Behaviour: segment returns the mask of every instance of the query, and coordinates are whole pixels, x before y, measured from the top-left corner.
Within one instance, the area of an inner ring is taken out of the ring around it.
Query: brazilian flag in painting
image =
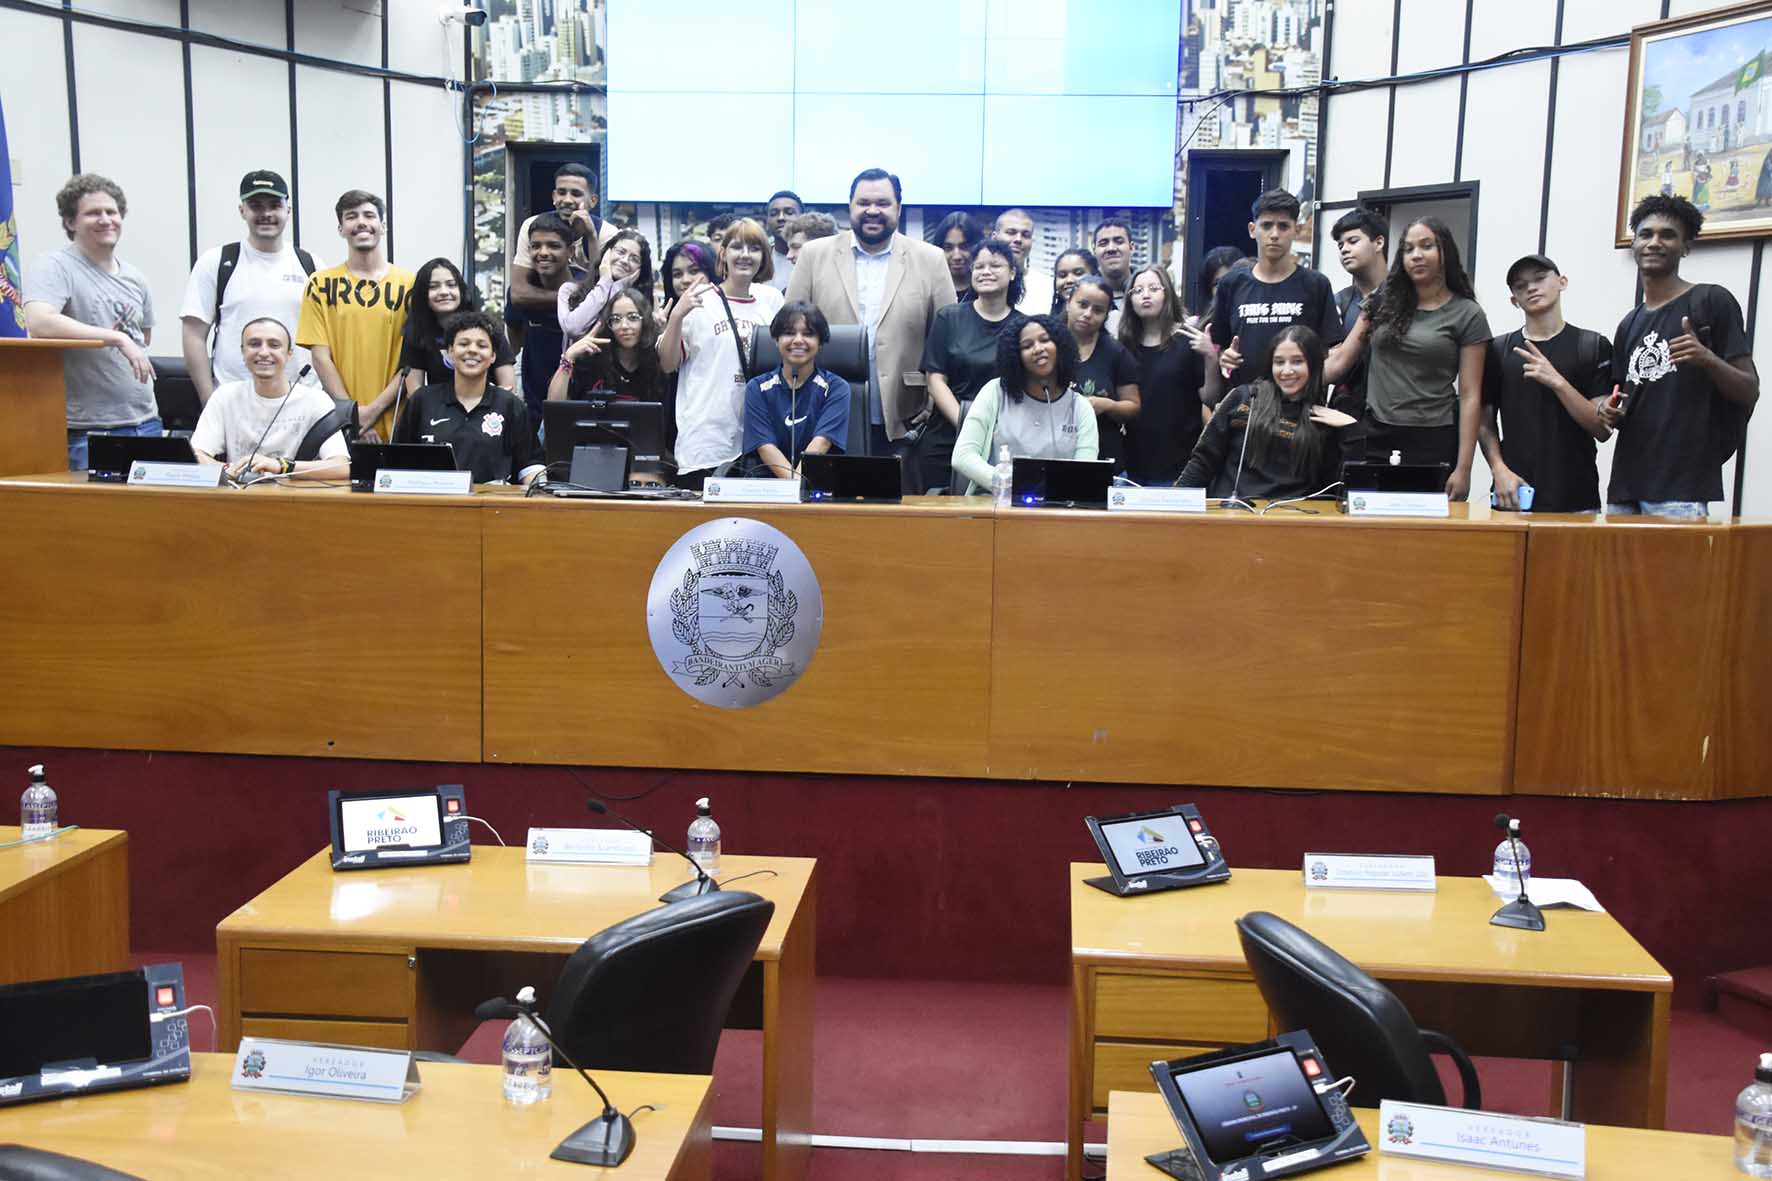
[[[23,297],[16,222],[13,212],[12,186],[3,111],[0,106],[0,337],[25,337]]]
[[[1748,62],[1742,66],[1737,75],[1734,88],[1737,93],[1759,81],[1763,73],[1764,53],[1757,54]]]

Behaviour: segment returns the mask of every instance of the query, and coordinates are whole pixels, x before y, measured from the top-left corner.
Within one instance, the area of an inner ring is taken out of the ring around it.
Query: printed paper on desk
[[[1527,884],[1528,895],[1541,909],[1555,907],[1572,907],[1595,912],[1603,912],[1604,908],[1590,890],[1578,880],[1529,876]],[[1499,897],[1508,901],[1514,901],[1518,895],[1517,885],[1507,879],[1492,874],[1484,876],[1484,880]]]
[[[1555,1120],[1502,1115],[1453,1108],[1383,1100],[1380,1107],[1378,1139],[1381,1154],[1450,1162],[1512,1172],[1563,1178],[1582,1178],[1585,1174],[1585,1125]]]

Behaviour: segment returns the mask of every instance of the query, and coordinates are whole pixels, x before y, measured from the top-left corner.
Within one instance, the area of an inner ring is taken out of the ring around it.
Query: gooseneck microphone
[[[1494,818],[1494,825],[1506,834],[1513,859],[1519,888],[1518,898],[1500,908],[1491,918],[1491,924],[1523,930],[1545,931],[1546,925],[1542,910],[1529,899],[1525,875],[1521,871],[1518,849],[1518,840],[1521,826],[1518,818],[1511,818],[1505,813],[1498,813]]]
[[[620,1166],[631,1153],[636,1139],[630,1119],[617,1109],[596,1081],[564,1051],[533,1007],[534,989],[526,987],[518,993],[515,1000],[497,997],[481,1003],[474,1012],[480,1021],[514,1018],[519,1015],[527,1017],[543,1035],[556,1053],[583,1078],[603,1102],[603,1110],[599,1117],[582,1126],[563,1140],[550,1155],[551,1159],[607,1167]]]
[[[313,370],[311,364],[301,368],[294,380],[290,382],[275,411],[245,460],[241,465],[238,479],[243,485],[251,481],[251,464],[272,427],[280,416],[296,386]]]
[[[656,834],[610,808],[602,801],[593,797],[587,800],[587,807],[593,813],[609,816],[633,830],[647,836],[657,844],[687,861],[696,873],[695,878],[665,892],[658,899],[662,902],[669,903],[718,891],[720,887],[717,881],[705,872],[702,866],[686,853],[657,837]]]

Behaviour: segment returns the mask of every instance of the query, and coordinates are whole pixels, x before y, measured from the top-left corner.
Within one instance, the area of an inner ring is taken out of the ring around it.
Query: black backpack
[[[212,314],[210,346],[212,353],[215,344],[219,337],[221,312],[227,287],[241,255],[241,243],[237,241],[223,245],[218,266],[214,306]],[[311,254],[299,247],[293,248],[307,275],[312,276],[318,268]],[[290,325],[291,332],[296,326]]]

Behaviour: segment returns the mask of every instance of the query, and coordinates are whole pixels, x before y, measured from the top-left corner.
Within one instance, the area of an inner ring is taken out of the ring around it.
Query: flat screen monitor
[[[1194,804],[1178,804],[1169,808],[1108,818],[1086,817],[1085,822],[1108,869],[1110,876],[1084,879],[1087,884],[1122,897],[1225,881],[1231,874],[1221,848]]]
[[[1180,1069],[1173,1073],[1176,1088],[1211,1160],[1221,1165],[1284,1146],[1294,1146],[1329,1139],[1336,1131],[1292,1049],[1279,1048],[1197,1069]]]
[[[631,468],[635,472],[658,472],[662,466],[664,439],[664,406],[658,402],[594,398],[543,402],[543,435],[547,462],[550,468],[563,472],[569,467],[575,446],[593,444],[619,444],[629,447]]]
[[[446,443],[359,443],[349,444],[351,486],[353,490],[366,491],[372,487],[377,473],[382,469],[424,471],[456,471],[453,447]]]
[[[88,435],[88,480],[109,483],[125,483],[132,464],[139,462],[196,463],[196,457],[187,438],[175,436],[146,436],[94,433]]]
[[[0,1104],[189,1080],[190,1064],[182,964],[162,962],[127,971],[0,985]]]

